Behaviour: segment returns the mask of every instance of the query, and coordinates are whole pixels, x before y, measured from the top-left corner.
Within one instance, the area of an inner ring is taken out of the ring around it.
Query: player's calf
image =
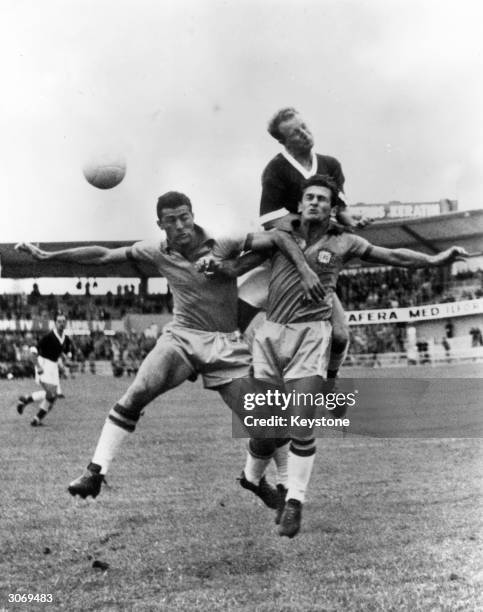
[[[329,358],[328,367],[327,378],[330,379],[336,378],[337,374],[347,355],[350,341],[349,330],[347,324],[345,322],[338,324],[333,324],[332,335],[332,339]]]
[[[338,378],[332,377],[334,378],[328,378],[324,380],[323,387],[323,391],[326,398],[328,394],[337,394],[339,390]],[[330,416],[334,418],[343,418],[347,411],[347,406],[345,403],[340,406],[335,404],[333,408],[328,409],[330,412]]]
[[[341,366],[346,358],[349,346],[349,338],[345,339],[341,338],[337,339],[333,336],[330,352],[327,374],[328,380],[335,379]]]
[[[19,396],[16,408],[19,415],[22,415],[24,410],[25,406],[34,401],[31,395],[28,396],[22,395],[20,396]]]

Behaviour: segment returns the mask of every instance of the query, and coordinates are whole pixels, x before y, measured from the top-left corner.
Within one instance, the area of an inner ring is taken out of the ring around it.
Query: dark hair
[[[315,186],[320,186],[328,188],[331,192],[331,206],[333,207],[341,203],[338,195],[339,189],[335,181],[328,175],[315,174],[307,179],[303,182],[301,187],[300,198],[302,198],[303,193],[308,187]]]
[[[290,119],[298,114],[297,110],[292,107],[286,107],[279,110],[270,120],[268,124],[267,130],[272,137],[283,144],[283,135],[280,133],[279,128],[280,123]]]
[[[159,197],[157,203],[157,213],[158,219],[161,219],[163,209],[168,208],[177,208],[181,206],[186,205],[192,213],[192,205],[190,199],[184,194],[179,192],[173,191],[169,191]]]

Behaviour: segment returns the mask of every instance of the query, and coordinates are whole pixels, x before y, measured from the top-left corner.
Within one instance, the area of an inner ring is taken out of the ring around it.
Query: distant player
[[[466,257],[467,253],[461,247],[453,247],[437,255],[428,255],[407,249],[389,249],[371,245],[367,240],[351,233],[340,231],[330,225],[331,208],[337,202],[338,186],[328,177],[315,175],[304,183],[299,205],[300,219],[288,220],[286,228],[298,242],[310,266],[322,282],[325,298],[321,301],[306,302],[300,291],[295,269],[280,251],[274,251],[271,260],[271,271],[266,321],[257,329],[253,344],[253,365],[256,378],[283,385],[284,391],[316,395],[324,392],[323,381],[326,375],[329,357],[332,306],[339,272],[349,259],[357,257],[367,262],[396,266],[412,267],[441,266]],[[286,501],[280,516],[279,535],[294,537],[300,529],[302,509],[315,457],[316,447],[312,429],[308,427],[295,427],[290,430],[291,443],[288,453],[286,480],[278,483],[286,489]],[[316,406],[311,405],[290,406],[285,416],[298,415],[304,418],[313,418]],[[267,440],[262,445],[266,451]],[[277,442],[273,441],[273,453]]]
[[[59,394],[60,387],[59,366],[59,359],[63,358],[69,361],[72,357],[73,347],[71,339],[65,334],[66,318],[63,314],[58,313],[55,319],[55,327],[40,339],[37,349],[33,351],[36,381],[42,386],[42,390],[35,391],[28,395],[20,395],[17,405],[17,411],[21,416],[26,405],[33,402],[40,402],[39,411],[30,424],[35,427],[42,425],[45,417],[52,408]]]
[[[134,380],[125,393],[110,411],[100,436],[93,458],[86,471],[69,485],[69,492],[73,495],[96,497],[100,491],[103,478],[126,436],[135,430],[143,408],[155,398],[198,374],[202,375],[205,387],[218,391],[223,399],[233,410],[238,411],[243,393],[253,388],[254,380],[250,377],[251,356],[247,346],[237,329],[237,280],[230,278],[210,278],[199,272],[197,262],[217,249],[219,255],[229,257],[232,252],[243,250],[252,237],[237,239],[216,239],[195,224],[190,200],[185,194],[169,191],[159,198],[157,204],[158,226],[166,232],[166,240],[139,242],[130,247],[111,249],[99,246],[83,247],[52,252],[43,251],[31,244],[21,244],[17,247],[40,260],[57,260],[67,263],[96,264],[114,264],[129,261],[153,263],[167,279],[174,298],[174,319],[163,331],[155,346],[141,364]],[[295,243],[285,232],[273,232],[272,239],[299,268],[308,294],[320,296],[320,283]],[[278,500],[277,490],[261,478],[250,480],[251,460],[249,455],[242,485],[256,494],[270,507],[276,507]]]

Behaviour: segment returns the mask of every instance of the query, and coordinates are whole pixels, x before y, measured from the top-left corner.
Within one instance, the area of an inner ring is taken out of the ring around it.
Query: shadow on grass
[[[212,554],[211,558],[205,558],[198,561],[189,563],[183,567],[183,573],[189,576],[193,576],[202,579],[214,579],[226,576],[234,576],[238,575],[242,576],[262,574],[278,569],[284,560],[273,550],[262,549],[249,544],[241,550],[225,553],[220,556]]]

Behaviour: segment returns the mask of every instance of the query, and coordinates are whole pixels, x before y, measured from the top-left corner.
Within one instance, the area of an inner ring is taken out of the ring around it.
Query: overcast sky
[[[349,202],[432,201],[442,198],[459,199],[461,209],[481,207],[483,158],[482,131],[483,104],[481,38],[483,10],[480,0],[202,0],[129,0],[1,0],[0,45],[2,92],[0,99],[0,194],[3,218],[0,228],[0,241],[135,239],[155,235],[154,210],[157,195],[174,188],[190,195],[199,221],[220,227],[248,225],[257,218],[261,170],[280,147],[266,132],[267,119],[281,106],[293,105],[301,111],[314,132],[317,151],[337,156],[343,165]],[[128,170],[124,182],[111,191],[96,190],[85,181],[80,167],[98,151],[126,157]]]

